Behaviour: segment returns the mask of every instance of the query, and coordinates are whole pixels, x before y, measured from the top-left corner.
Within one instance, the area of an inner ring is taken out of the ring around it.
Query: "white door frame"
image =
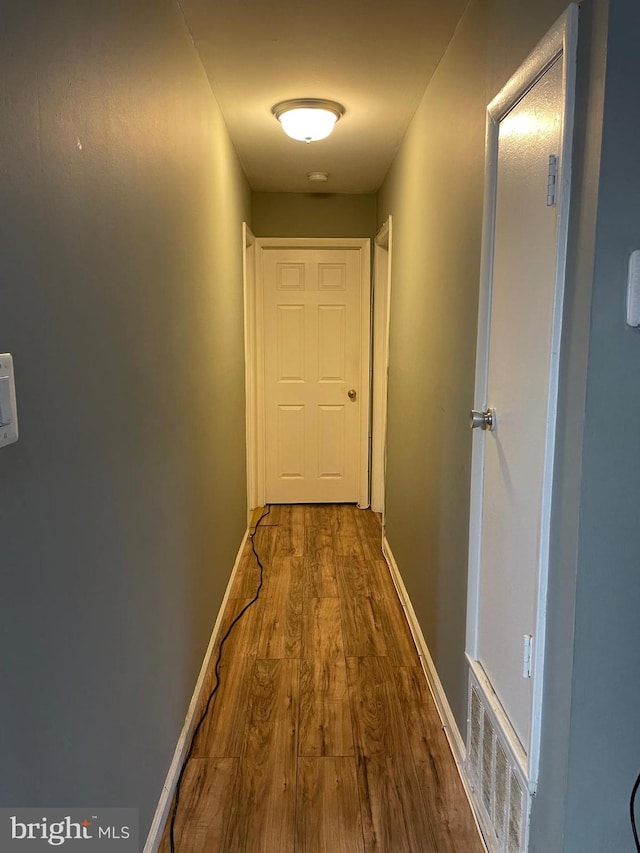
[[[264,382],[264,346],[262,289],[260,285],[263,251],[267,248],[293,249],[316,248],[342,249],[347,248],[359,250],[360,256],[361,286],[361,361],[360,394],[361,405],[359,454],[358,503],[360,507],[369,507],[369,451],[371,330],[370,240],[365,238],[255,238],[255,254],[252,273],[245,276],[245,342],[247,370],[246,394],[247,400],[247,474],[249,510],[264,505],[266,493],[265,441]]]
[[[257,493],[257,468],[255,458],[255,450],[257,438],[256,408],[248,402],[255,399],[255,336],[254,331],[256,323],[255,310],[255,237],[247,223],[243,221],[242,226],[243,250],[242,254],[243,270],[245,379],[246,413],[247,501],[247,518],[250,522],[252,510],[258,504],[254,503]]]
[[[558,233],[549,379],[549,402],[542,493],[542,514],[535,636],[532,673],[532,723],[530,743],[524,745],[527,756],[526,766],[522,768],[533,792],[537,783],[539,761],[549,555],[550,521],[554,459],[561,329],[566,261],[570,194],[571,156],[574,104],[578,9],[572,3],[487,109],[485,188],[481,272],[474,408],[485,409],[488,380],[489,335],[497,174],[499,122],[558,58],[563,55],[563,85],[565,104],[561,135],[562,140],[558,179]],[[480,559],[484,442],[485,434],[476,429],[473,440],[471,484],[466,651],[470,666],[474,668],[477,657],[480,589]]]
[[[390,215],[377,232],[374,243],[373,316],[372,427],[371,480],[371,509],[382,514],[384,525],[385,498],[386,444],[389,345],[392,254],[392,216]]]

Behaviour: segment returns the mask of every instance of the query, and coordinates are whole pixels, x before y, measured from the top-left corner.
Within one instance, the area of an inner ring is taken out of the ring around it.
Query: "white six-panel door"
[[[270,503],[322,502],[362,502],[362,482],[367,478],[369,312],[368,259],[360,246],[337,248],[333,246],[261,246],[258,282],[262,298],[262,338],[265,498]]]

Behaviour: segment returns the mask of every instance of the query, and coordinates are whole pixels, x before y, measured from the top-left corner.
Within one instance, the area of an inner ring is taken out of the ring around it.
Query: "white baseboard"
[[[468,800],[485,847],[486,843],[477,814],[470,783],[466,776],[466,748],[432,658],[396,561],[386,536],[383,536],[382,549],[403,608],[419,655],[422,666],[448,741]]]
[[[157,853],[172,802],[179,775],[197,723],[196,715],[201,701],[203,688],[213,652],[222,624],[223,616],[249,534],[249,527],[243,537],[215,623],[199,675],[186,716],[185,720],[163,788],[160,798],[144,848],[142,853]]]
[[[455,759],[460,768],[466,758],[466,749],[438,674],[397,564],[390,547],[388,540],[384,536],[383,541],[383,552],[390,569],[393,580],[408,621],[427,681],[434,698],[435,703]]]

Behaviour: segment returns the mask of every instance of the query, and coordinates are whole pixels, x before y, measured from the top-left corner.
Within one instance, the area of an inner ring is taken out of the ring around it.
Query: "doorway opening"
[[[369,505],[369,456],[371,332],[370,240],[357,238],[256,238],[253,247],[253,271],[245,270],[247,357],[247,422],[251,427],[247,450],[250,507],[271,503],[356,503],[363,508]]]

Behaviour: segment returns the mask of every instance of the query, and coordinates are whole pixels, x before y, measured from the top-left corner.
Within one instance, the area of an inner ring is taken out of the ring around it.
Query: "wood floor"
[[[273,506],[256,531],[255,544],[265,566],[264,585],[259,599],[238,622],[223,649],[221,683],[186,770],[175,827],[176,853],[246,852],[253,853],[352,853],[380,851],[387,853],[482,853],[483,849],[380,545],[380,517],[349,505]],[[233,585],[222,632],[256,591],[259,572],[248,543]],[[159,850],[169,852],[168,825]]]

